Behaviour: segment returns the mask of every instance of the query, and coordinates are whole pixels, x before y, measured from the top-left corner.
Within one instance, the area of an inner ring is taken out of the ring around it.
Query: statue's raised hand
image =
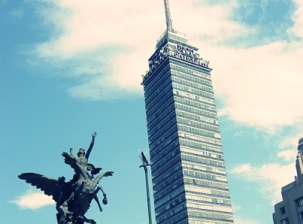
[[[92,137],[96,137],[97,133],[98,132],[94,132],[92,135]]]
[[[69,156],[68,155],[68,153],[64,152],[62,152],[62,156],[65,157]]]

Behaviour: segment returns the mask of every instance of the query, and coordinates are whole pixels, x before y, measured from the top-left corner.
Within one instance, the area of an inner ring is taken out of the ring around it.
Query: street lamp
[[[139,156],[142,162],[142,163],[143,164],[138,167],[143,167],[145,172],[146,185],[147,199],[148,210],[149,220],[149,224],[152,224],[151,217],[150,199],[149,191],[148,174],[147,166],[151,166],[150,165],[147,160],[143,152],[142,151],[140,156],[139,154]]]

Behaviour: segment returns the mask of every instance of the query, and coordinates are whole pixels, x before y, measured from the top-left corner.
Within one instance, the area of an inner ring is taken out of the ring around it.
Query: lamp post
[[[147,160],[143,152],[141,152],[141,156],[139,156],[142,162],[142,165],[139,166],[140,168],[143,167],[145,172],[146,185],[147,199],[148,210],[149,220],[149,224],[152,224],[151,217],[150,199],[149,188],[148,177],[148,173],[147,166],[151,166],[150,165]]]

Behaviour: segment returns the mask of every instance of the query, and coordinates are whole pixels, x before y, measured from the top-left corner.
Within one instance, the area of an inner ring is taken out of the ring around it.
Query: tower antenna
[[[164,0],[165,10],[166,20],[167,30],[173,32],[174,32],[174,30],[172,24],[171,14],[170,13],[169,0]]]

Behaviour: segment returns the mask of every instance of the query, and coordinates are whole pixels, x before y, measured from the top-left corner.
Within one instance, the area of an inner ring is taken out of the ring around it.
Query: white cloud
[[[301,130],[300,132],[300,128],[302,131],[303,129],[300,125],[303,126],[303,124],[297,125],[297,128],[293,128],[291,133],[289,133],[289,136],[285,136],[278,146],[280,149],[289,150],[296,150],[298,145],[298,141],[302,136],[303,134]]]
[[[301,0],[294,0],[295,4],[296,4],[297,8],[293,16],[293,20],[295,21],[294,26],[294,28],[290,31],[303,38],[303,8],[303,4]]]
[[[302,124],[303,90],[299,87],[303,85],[303,78],[301,74],[303,67],[302,61],[303,59],[303,45],[301,41],[296,41],[286,42],[280,41],[250,48],[237,50],[229,48],[222,49],[222,57],[214,55],[212,60],[217,60],[213,74],[216,92],[225,104],[219,114],[228,116],[230,119],[253,126],[274,130],[279,126],[294,125],[296,130],[303,131]],[[295,37],[303,38],[303,34],[298,27],[301,27],[303,16],[303,5],[301,1],[297,1],[298,9],[293,17],[294,27],[287,30]],[[226,66],[227,62],[231,66]]]
[[[259,127],[265,130],[275,131],[278,127],[302,122],[303,94],[303,77],[301,73],[303,69],[303,43],[292,38],[290,42],[277,41],[263,45],[247,48],[233,47],[224,45],[225,41],[235,40],[240,37],[248,43],[257,41],[260,36],[258,27],[252,28],[230,20],[231,14],[237,6],[237,0],[226,3],[211,5],[198,1],[170,2],[174,28],[187,34],[190,43],[200,48],[201,56],[211,61],[210,66],[214,69],[212,73],[216,97],[220,99],[224,105],[219,111],[220,115],[241,123]],[[126,97],[142,96],[141,75],[148,69],[147,60],[154,50],[156,40],[165,29],[164,5],[162,1],[157,1],[147,5],[145,1],[133,0],[121,2],[100,0],[93,0],[89,2],[64,0],[62,1],[50,0],[52,7],[48,6],[39,11],[46,24],[51,25],[52,35],[49,40],[36,46],[36,52],[39,57],[59,67],[69,67],[65,75],[76,77],[79,82],[68,88],[68,92],[71,96],[96,100]],[[295,25],[287,30],[289,35],[303,37],[301,25],[303,3],[297,0],[298,9],[292,18]]]
[[[85,2],[77,0],[73,1],[57,1],[53,0],[51,6],[39,11],[46,24],[50,25],[54,31],[53,34],[48,41],[36,45],[35,51],[38,57],[47,61],[58,67],[68,67],[69,71],[63,75],[71,76],[75,76],[80,82],[67,90],[74,97],[93,99],[123,98],[128,95],[134,96],[135,94],[142,96],[141,76],[147,69],[147,59],[152,54],[154,47],[154,43],[163,31],[164,25],[164,11],[155,9],[163,9],[161,2],[155,2],[147,7],[145,2],[134,0],[123,2],[95,0],[89,2]]]
[[[53,36],[47,41],[37,45],[35,51],[38,56],[59,67],[67,65],[74,76],[82,78],[82,83],[70,89],[69,93],[77,97],[96,99],[106,99],[110,96],[117,97],[123,97],[127,93],[139,93],[142,97],[142,90],[140,86],[141,76],[147,69],[147,59],[153,52],[156,40],[161,35],[165,28],[165,18],[163,2],[157,1],[147,7],[145,2],[134,0],[125,2],[91,1],[89,3],[81,1],[57,1],[53,0],[43,9],[38,11],[46,24],[51,26]],[[225,7],[195,7],[189,2],[176,3],[172,10],[179,27],[193,36],[200,36],[201,33],[192,31],[206,29],[206,36],[217,37],[222,40],[223,36],[234,36],[236,32],[241,30],[239,25],[223,20],[226,15]],[[201,22],[201,14],[205,15],[209,20],[220,21],[220,26],[213,26],[212,22]],[[193,12],[188,14],[183,12]],[[199,24],[194,26],[191,24]]]
[[[237,173],[235,174],[240,173],[247,173],[251,172],[251,168],[252,169],[250,164],[246,163],[248,164],[245,164],[239,165],[234,168],[233,167],[232,173]]]
[[[286,161],[294,161],[296,157],[297,153],[297,150],[286,150],[278,152],[277,156],[284,159]]]
[[[233,214],[234,213],[240,210],[241,210],[242,206],[241,208],[241,205],[239,205],[232,203]]]
[[[23,194],[24,195],[16,196],[17,197],[9,202],[17,205],[21,209],[30,209],[35,210],[44,206],[51,205],[55,204],[54,199],[53,201],[52,197],[45,195],[44,193],[31,190],[28,190],[28,191]]]
[[[281,165],[276,163],[265,164],[259,167],[253,166],[250,164],[245,164],[234,167],[231,171],[231,175],[232,174],[245,181],[255,184],[261,194],[272,202],[272,204],[276,203],[282,200],[281,195],[281,187],[293,181],[294,181],[295,171],[295,162],[290,163],[285,165]]]
[[[256,220],[249,219],[239,216],[235,215],[234,218],[234,224],[260,224],[260,222]]]

